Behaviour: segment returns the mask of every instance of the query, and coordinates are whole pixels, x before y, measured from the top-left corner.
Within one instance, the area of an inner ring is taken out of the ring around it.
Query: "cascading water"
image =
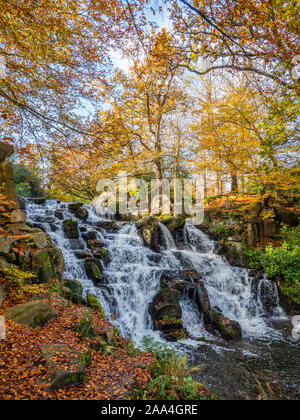
[[[99,222],[113,219],[111,214],[106,208],[87,206],[89,216],[86,222],[78,220],[80,232],[94,231],[109,253],[109,264],[104,268],[103,275],[106,283],[98,288],[87,277],[84,266],[84,260],[78,258],[78,252],[90,253],[81,234],[78,240],[65,239],[62,223],[54,214],[57,209],[62,212],[64,219],[77,219],[66,204],[55,201],[48,201],[42,205],[35,204],[32,200],[27,202],[26,209],[29,221],[40,227],[50,234],[55,245],[63,250],[65,261],[65,278],[80,280],[84,287],[84,291],[98,296],[106,315],[119,329],[122,336],[130,337],[136,344],[140,345],[144,336],[153,336],[157,341],[161,339],[159,333],[153,331],[151,318],[148,311],[149,305],[160,286],[160,279],[164,270],[178,270],[193,269],[202,275],[212,306],[220,309],[223,315],[239,322],[242,326],[244,338],[240,344],[230,345],[206,332],[201,315],[193,301],[184,296],[181,303],[183,312],[183,324],[194,340],[189,339],[174,345],[179,349],[185,349],[194,364],[209,362],[210,366],[210,374],[204,376],[205,380],[226,396],[239,398],[240,394],[235,391],[239,386],[236,373],[230,374],[233,364],[241,368],[243,378],[249,376],[249,385],[244,385],[245,393],[249,393],[256,376],[252,377],[248,365],[261,363],[260,370],[271,364],[270,371],[283,372],[293,378],[293,364],[299,367],[299,358],[295,359],[292,344],[287,340],[282,340],[281,335],[273,322],[282,316],[276,285],[265,278],[257,280],[250,277],[247,270],[231,266],[225,258],[214,253],[215,242],[193,225],[186,225],[184,233],[184,243],[177,247],[171,234],[164,224],[159,224],[162,241],[162,251],[157,254],[145,246],[134,223],[125,223],[120,230],[106,231]],[[271,363],[266,354],[273,346],[278,353],[283,347],[292,361],[288,366]],[[294,377],[292,391],[300,389],[299,378]],[[196,350],[201,346],[201,352]]]

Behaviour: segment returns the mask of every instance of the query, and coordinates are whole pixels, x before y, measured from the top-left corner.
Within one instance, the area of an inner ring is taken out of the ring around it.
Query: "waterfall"
[[[165,250],[169,251],[177,249],[175,242],[171,233],[169,230],[163,223],[159,222],[159,227],[161,232],[163,236],[163,238]]]
[[[245,336],[262,336],[270,333],[267,323],[268,315],[267,307],[271,304],[274,315],[281,315],[276,285],[265,278],[257,281],[250,277],[246,269],[231,266],[225,258],[214,254],[215,242],[193,225],[186,225],[184,233],[186,247],[182,250],[177,249],[176,244],[170,232],[164,224],[159,223],[164,245],[164,251],[158,254],[144,246],[135,224],[127,223],[118,231],[106,231],[101,226],[100,220],[112,217],[105,210],[92,206],[86,206],[89,212],[89,218],[85,222],[78,220],[80,235],[78,240],[66,239],[62,228],[62,221],[55,217],[55,211],[60,209],[65,219],[77,219],[69,210],[68,205],[54,200],[41,205],[35,204],[33,200],[28,200],[26,209],[28,220],[51,235],[54,244],[62,250],[65,260],[65,278],[77,279],[83,284],[84,292],[96,294],[99,298],[108,319],[112,319],[124,337],[130,337],[138,345],[146,335],[159,336],[152,328],[152,322],[148,309],[154,296],[160,288],[160,279],[164,270],[176,270],[193,269],[202,275],[212,306],[217,306],[226,317],[238,321],[242,327]],[[83,252],[89,253],[81,232],[94,231],[97,237],[108,249],[110,263],[104,268],[103,275],[105,284],[98,288],[87,277],[84,266],[84,260],[78,258],[78,253]],[[204,327],[202,319],[193,303],[183,298],[182,303],[184,325],[193,337],[203,336]]]

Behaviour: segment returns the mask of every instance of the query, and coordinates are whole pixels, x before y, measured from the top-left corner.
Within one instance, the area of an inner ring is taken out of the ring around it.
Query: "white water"
[[[81,280],[85,292],[93,293],[98,296],[108,319],[112,319],[124,337],[131,337],[136,344],[140,344],[144,336],[149,335],[159,338],[158,332],[153,332],[151,319],[148,309],[153,297],[160,288],[160,277],[164,270],[194,269],[203,275],[203,281],[208,291],[212,306],[218,306],[225,316],[237,321],[241,324],[244,335],[251,337],[261,337],[276,333],[268,327],[268,317],[263,305],[262,292],[263,288],[276,295],[277,291],[272,282],[265,279],[256,285],[249,276],[247,270],[231,266],[226,259],[213,253],[215,243],[197,228],[191,225],[186,226],[185,231],[186,250],[178,250],[170,232],[164,225],[159,224],[164,240],[164,251],[158,254],[145,247],[134,224],[127,224],[118,231],[110,233],[96,225],[103,216],[107,219],[106,211],[88,206],[90,216],[87,222],[78,221],[81,228],[97,232],[97,238],[104,243],[109,252],[110,262],[104,270],[105,287],[97,287],[87,278],[84,267],[84,260],[79,260],[74,254],[79,250],[87,251],[85,241],[81,238],[77,241],[65,239],[62,228],[62,222],[54,216],[54,210],[62,209],[65,219],[76,217],[68,211],[67,205],[54,201],[49,201],[44,205],[37,205],[29,201],[27,205],[28,220],[41,225],[51,236],[55,245],[62,249],[66,263],[65,278]],[[192,337],[201,337],[206,335],[201,316],[193,303],[183,297],[182,304],[184,325]],[[278,305],[273,315],[282,315]]]

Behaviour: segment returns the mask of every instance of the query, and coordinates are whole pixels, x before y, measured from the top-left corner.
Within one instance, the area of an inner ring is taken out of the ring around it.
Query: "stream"
[[[212,307],[218,307],[226,317],[238,321],[243,329],[242,341],[229,343],[207,332],[204,326],[203,320],[193,301],[183,296],[181,301],[183,325],[191,338],[170,345],[174,346],[178,352],[183,352],[187,354],[190,365],[201,365],[203,370],[194,377],[208,385],[224,399],[257,399],[257,396],[265,394],[274,398],[300,399],[300,359],[299,344],[294,341],[291,335],[291,319],[281,310],[276,284],[265,278],[258,281],[250,277],[248,270],[232,266],[225,258],[216,254],[215,249],[216,243],[193,225],[184,226],[184,242],[178,245],[165,225],[160,224],[162,241],[160,254],[153,252],[145,246],[134,223],[125,223],[116,231],[106,231],[105,223],[109,217],[104,208],[85,206],[89,213],[87,221],[78,220],[80,232],[80,238],[75,240],[65,239],[62,223],[53,213],[57,210],[61,210],[65,219],[78,219],[70,212],[67,204],[54,200],[47,201],[43,204],[35,204],[34,200],[28,200],[25,206],[29,222],[50,234],[53,242],[63,252],[65,261],[65,278],[76,279],[83,284],[84,292],[97,295],[102,305],[107,318],[115,324],[123,337],[130,337],[137,346],[141,345],[145,336],[152,337],[158,341],[164,341],[158,331],[153,331],[151,318],[148,309],[153,298],[160,288],[160,280],[164,270],[175,270],[194,269],[203,276],[203,281],[208,292]],[[78,251],[88,251],[82,236],[86,231],[94,231],[109,253],[109,262],[103,272],[105,284],[97,287],[87,278],[84,266],[84,260],[78,258]]]

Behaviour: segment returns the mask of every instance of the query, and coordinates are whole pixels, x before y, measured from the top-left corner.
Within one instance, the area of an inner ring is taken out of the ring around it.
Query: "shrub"
[[[275,249],[272,244],[268,245],[264,250],[257,250],[251,249],[246,252],[249,262],[250,268],[260,269],[264,270],[268,278],[278,281],[281,292],[292,299],[296,303],[300,304],[300,225],[296,228],[284,228],[281,232],[283,240],[281,247]]]
[[[152,339],[146,337],[142,346],[143,351],[150,352],[154,355],[156,362],[152,368],[152,380],[147,384],[146,388],[139,389],[137,397],[149,400],[204,400],[211,397],[207,389],[201,384],[192,379],[191,372],[201,368],[197,367],[189,370],[187,366],[187,360],[186,356],[179,355],[173,350],[161,343],[157,343]]]
[[[7,284],[13,297],[17,299],[22,299],[25,295],[30,294],[38,294],[45,290],[43,285],[36,285],[30,284],[37,276],[30,272],[25,272],[21,270],[15,265],[11,265],[8,269],[3,269],[4,274],[7,281]]]

